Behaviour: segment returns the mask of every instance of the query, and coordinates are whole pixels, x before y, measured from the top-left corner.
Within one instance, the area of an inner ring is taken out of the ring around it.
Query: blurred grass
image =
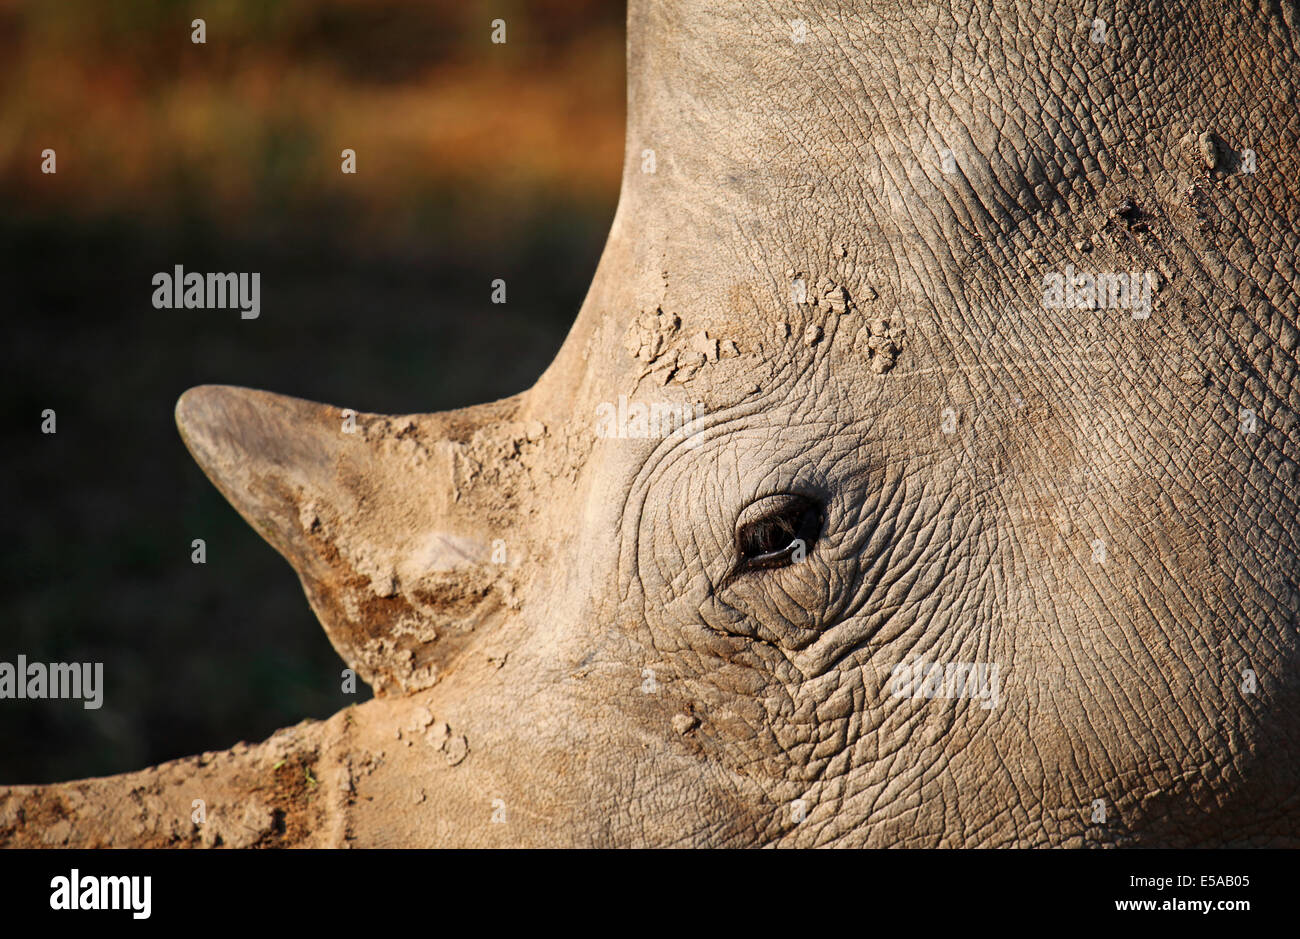
[[[542,197],[577,204],[606,203],[620,176],[623,97],[621,23],[614,5],[583,0],[535,0],[531,3],[420,3],[409,0],[229,2],[205,5],[208,43],[191,44],[189,22],[196,5],[150,0],[121,4],[68,0],[58,3],[2,1],[0,15],[0,180],[16,208],[62,206],[83,215],[129,207],[133,215],[163,224],[196,214],[219,224],[240,226],[249,215],[303,211],[324,202],[348,208],[368,235],[397,240],[426,233],[423,206],[449,192],[472,192],[477,204],[525,204]],[[41,174],[38,154],[48,146],[60,153],[58,176]],[[358,152],[357,176],[339,173],[340,153],[346,147]],[[490,43],[490,22],[506,18],[508,42]]]
[[[172,423],[172,407],[184,388],[207,381],[240,384],[376,411],[436,410],[500,398],[529,386],[556,351],[582,298],[613,212],[621,166],[623,66],[621,5],[573,0],[478,3],[354,0],[100,3],[0,1],[0,287],[6,308],[0,478],[12,500],[0,519],[0,660],[105,662],[105,706],[93,712],[74,702],[0,701],[0,783],[49,781],[121,771],[267,734],[307,716],[324,717],[355,699],[339,692],[339,661],[316,623],[291,570],[226,504],[186,454]],[[190,270],[262,272],[262,317],[246,322],[233,311],[152,309],[150,276],[177,264]],[[208,44],[190,44],[190,19],[207,18]],[[489,283],[505,277],[510,303],[490,304]],[[358,151],[357,175],[338,172],[343,147]],[[44,147],[58,150],[58,174],[38,172]],[[43,408],[58,411],[58,434],[38,432]],[[508,43],[489,43],[490,21],[507,19]],[[190,541],[206,539],[208,564],[190,564]]]

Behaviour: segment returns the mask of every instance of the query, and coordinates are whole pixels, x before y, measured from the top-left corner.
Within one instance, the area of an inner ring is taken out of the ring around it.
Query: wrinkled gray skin
[[[268,741],[112,779],[8,790],[0,799],[0,831],[10,844],[865,845],[874,846],[1281,845],[1300,841],[1297,519],[1300,383],[1297,379],[1298,23],[1296,4],[1151,3],[1124,10],[1037,3],[928,6],[635,0],[629,13],[629,127],[621,203],[590,292],[563,350],[534,388],[510,400],[451,414],[358,418],[350,435],[341,410],[233,388],[196,388],[177,407],[185,441],[219,487],[295,566],[336,648],[380,696],[324,722],[299,724]],[[781,493],[801,493],[825,512],[806,557],[782,567],[738,570],[737,522],[752,502]],[[1148,318],[1124,309],[1047,309],[1043,276],[1066,269],[1159,273]],[[916,660],[997,664],[1000,700],[897,697],[891,670]],[[597,408],[619,401],[703,403],[697,435],[625,440],[597,435]]]

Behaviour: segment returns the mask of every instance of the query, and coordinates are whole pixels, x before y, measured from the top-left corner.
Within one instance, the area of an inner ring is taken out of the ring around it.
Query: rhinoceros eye
[[[762,498],[748,506],[740,515],[736,524],[735,546],[737,557],[736,572],[784,567],[805,557],[821,533],[823,522],[823,510],[821,505],[804,496],[792,494],[782,494]]]

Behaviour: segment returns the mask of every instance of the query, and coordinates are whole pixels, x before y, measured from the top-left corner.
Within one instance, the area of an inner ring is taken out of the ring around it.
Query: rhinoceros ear
[[[204,472],[250,524],[287,559],[298,572],[309,599],[336,650],[378,693],[427,687],[468,641],[472,631],[510,603],[509,564],[493,563],[490,533],[463,529],[457,476],[464,473],[464,441],[479,423],[510,417],[511,401],[460,412],[400,417],[366,414],[254,390],[224,386],[200,386],[183,394],[175,412],[183,439]]]

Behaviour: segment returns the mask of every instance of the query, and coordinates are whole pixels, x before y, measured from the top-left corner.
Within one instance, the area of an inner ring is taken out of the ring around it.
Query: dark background
[[[175,400],[188,386],[211,382],[252,386],[362,410],[401,413],[458,407],[508,396],[530,386],[558,349],[589,282],[616,203],[624,119],[623,4],[582,0],[282,0],[225,0],[221,2],[0,0],[0,307],[4,312],[0,543],[0,660],[104,662],[104,706],[86,711],[80,701],[0,701],[0,783],[38,783],[119,772],[269,734],[369,696],[342,694],[339,661],[312,615],[293,571],[225,502],[189,457],[172,422]],[[262,316],[245,322],[236,310],[154,310],[151,277],[178,264],[196,272],[261,272]],[[490,283],[499,276],[508,283],[508,304],[490,303]],[[191,19],[207,19],[207,45],[190,43]],[[357,150],[357,175],[338,171],[345,146]],[[57,175],[39,173],[44,148],[57,150]],[[491,20],[507,20],[507,44],[490,43]],[[207,565],[190,563],[192,539],[206,539]],[[57,411],[57,435],[39,432],[44,408]]]

